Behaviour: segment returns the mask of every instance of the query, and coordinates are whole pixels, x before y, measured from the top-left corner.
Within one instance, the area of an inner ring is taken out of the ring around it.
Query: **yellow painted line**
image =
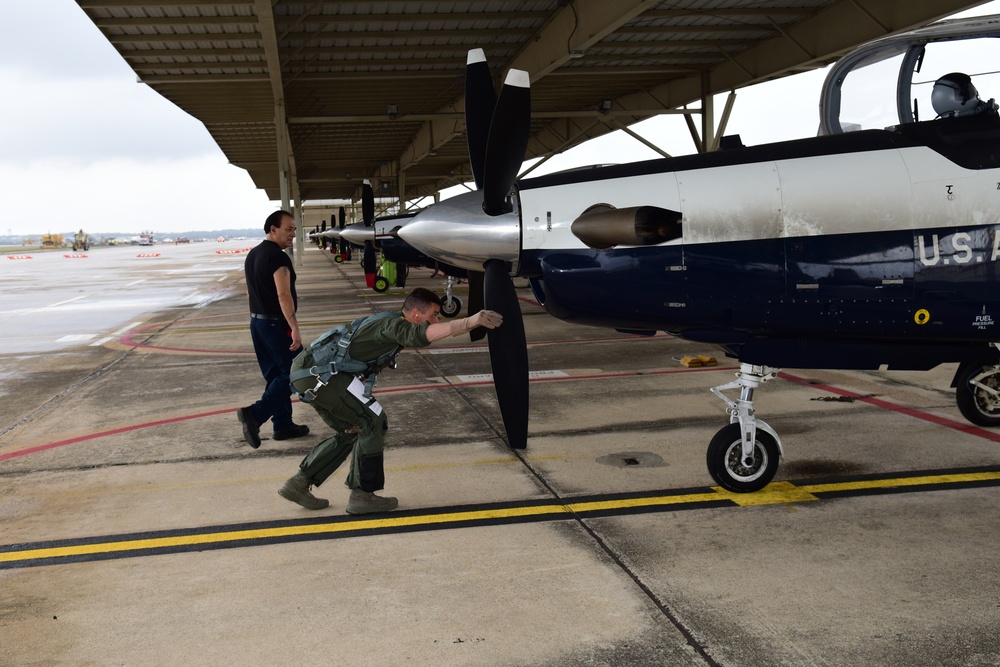
[[[536,506],[398,517],[329,523],[325,524],[268,528],[121,541],[17,551],[0,554],[0,562],[79,556],[95,554],[156,549],[170,547],[183,547],[202,544],[213,544],[294,536],[328,534],[342,532],[361,531],[412,526],[454,523],[493,519],[566,514],[566,508],[561,505]]]
[[[984,472],[961,473],[867,480],[810,485],[801,485],[800,489],[808,493],[817,493],[847,491],[857,491],[884,488],[896,488],[957,483],[967,483],[981,481],[993,481],[1000,480],[1000,471],[988,471]]]
[[[345,533],[363,533],[382,530],[392,531],[411,527],[456,526],[483,521],[529,519],[540,517],[559,519],[599,512],[628,510],[727,501],[742,507],[818,501],[822,498],[814,494],[957,484],[1000,481],[1000,471],[984,471],[798,485],[788,482],[775,482],[752,494],[733,493],[720,487],[712,487],[709,491],[674,495],[652,495],[618,499],[554,502],[544,504],[435,513],[431,512],[364,519],[333,517],[326,523],[303,525],[283,525],[260,528],[121,540],[113,540],[91,544],[74,544],[0,552],[0,564],[126,552],[139,552],[173,548],[183,549],[200,545],[231,545],[242,541],[249,544],[265,540]],[[489,463],[511,461],[505,458],[483,461]]]
[[[574,513],[581,513],[621,509],[626,509],[707,502],[716,502],[720,500],[720,493],[708,493],[644,497],[602,501],[592,501],[577,503],[568,503],[564,506]]]
[[[739,506],[753,506],[775,504],[785,504],[820,500],[817,496],[813,495],[803,487],[798,487],[789,482],[772,482],[757,492],[748,494],[734,493],[720,487],[712,487],[716,492]]]

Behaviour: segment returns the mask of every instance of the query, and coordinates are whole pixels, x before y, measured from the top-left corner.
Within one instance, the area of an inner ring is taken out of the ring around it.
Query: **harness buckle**
[[[312,366],[308,371],[310,375],[316,378],[316,386],[306,390],[300,394],[300,399],[307,403],[311,403],[317,397],[317,391],[328,384],[328,382],[323,382],[322,375],[318,370],[318,366]],[[335,370],[331,375],[331,376],[336,374]]]

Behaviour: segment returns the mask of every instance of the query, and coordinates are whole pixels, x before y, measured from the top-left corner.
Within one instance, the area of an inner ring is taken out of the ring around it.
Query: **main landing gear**
[[[983,355],[979,358],[962,364],[957,371],[954,383],[958,408],[964,417],[973,424],[989,427],[1000,426],[1000,360],[997,356],[996,349],[991,349],[990,353]]]
[[[782,451],[780,440],[775,431],[765,422],[755,417],[753,405],[754,390],[761,384],[777,376],[780,369],[741,363],[735,380],[709,389],[727,403],[730,423],[716,434],[710,442],[707,452],[707,467],[714,480],[722,487],[733,492],[747,493],[756,491],[767,485],[775,476]],[[736,401],[726,397],[722,392],[732,389],[740,389],[740,397]]]

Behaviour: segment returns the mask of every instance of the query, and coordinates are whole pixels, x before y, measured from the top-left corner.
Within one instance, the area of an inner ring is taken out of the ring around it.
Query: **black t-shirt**
[[[274,280],[274,273],[282,266],[287,267],[290,273],[290,289],[293,303],[297,309],[297,296],[295,286],[296,276],[290,257],[272,240],[264,240],[247,254],[245,262],[245,277],[248,291],[250,312],[275,317],[283,317]]]

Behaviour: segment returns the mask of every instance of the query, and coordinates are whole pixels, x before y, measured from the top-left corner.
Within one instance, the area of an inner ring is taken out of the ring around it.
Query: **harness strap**
[[[333,375],[337,374],[333,364],[327,364],[322,366],[314,366],[308,369],[302,369],[291,374],[290,377],[290,385],[292,392],[296,394],[303,403],[310,403],[315,399],[317,391],[328,384]],[[317,381],[315,386],[301,393],[295,385],[295,382],[307,377],[316,377]]]
[[[328,384],[333,375],[338,374],[333,363],[298,370],[290,375],[290,384],[292,392],[296,394],[301,401],[308,404],[314,400],[319,389]],[[377,372],[372,372],[365,376],[365,387],[364,396],[369,399],[367,405],[375,401],[373,397],[374,387],[377,381]],[[299,391],[294,382],[308,377],[315,377],[317,381],[315,386],[304,391]]]

